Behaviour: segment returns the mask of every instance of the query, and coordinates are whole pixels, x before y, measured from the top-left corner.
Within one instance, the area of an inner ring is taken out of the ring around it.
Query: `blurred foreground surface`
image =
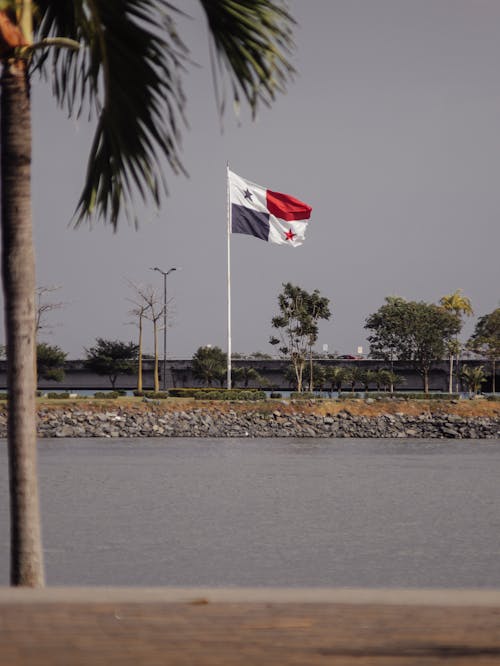
[[[353,665],[402,665],[433,664],[487,665],[500,664],[500,590],[389,590],[279,589],[81,588],[51,588],[39,591],[0,588],[0,664],[31,666],[102,664],[139,665],[233,665],[299,664],[310,666],[318,664]]]

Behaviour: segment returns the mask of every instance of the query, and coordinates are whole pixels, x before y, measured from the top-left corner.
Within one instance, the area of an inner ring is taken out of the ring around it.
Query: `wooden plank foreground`
[[[0,666],[68,666],[91,665],[232,666],[298,665],[309,666],[332,664],[336,666],[477,665],[500,665],[500,590],[394,590],[276,589],[84,588],[33,590],[0,588]]]

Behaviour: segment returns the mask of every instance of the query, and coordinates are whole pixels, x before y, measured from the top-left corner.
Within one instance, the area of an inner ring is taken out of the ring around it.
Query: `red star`
[[[287,240],[293,240],[296,235],[290,228],[285,234],[286,241]]]

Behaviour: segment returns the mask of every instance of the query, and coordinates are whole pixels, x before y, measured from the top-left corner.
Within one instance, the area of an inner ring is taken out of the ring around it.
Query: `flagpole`
[[[230,245],[231,223],[230,187],[229,178],[229,165],[227,162],[227,388],[232,389],[231,374],[231,357],[232,351],[231,328],[231,276]]]

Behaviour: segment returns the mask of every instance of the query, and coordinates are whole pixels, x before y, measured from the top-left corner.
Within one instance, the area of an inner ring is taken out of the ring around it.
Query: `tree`
[[[192,358],[192,370],[194,377],[206,383],[207,386],[211,386],[214,381],[220,381],[226,371],[227,365],[227,354],[218,347],[206,346],[201,346],[195,353]]]
[[[239,367],[233,367],[233,375],[234,383],[241,382],[245,388],[248,388],[249,382],[252,381],[262,383],[263,378],[258,372],[255,368],[247,366],[243,366]]]
[[[312,366],[312,348],[318,337],[318,323],[320,319],[329,319],[330,313],[328,305],[330,301],[325,297],[321,297],[317,289],[310,294],[305,290],[290,283],[283,283],[283,290],[278,297],[280,313],[272,319],[272,325],[279,333],[280,338],[272,336],[269,344],[280,345],[279,350],[282,355],[290,358],[296,377],[297,390],[302,392],[304,367],[309,353],[310,367]],[[311,372],[311,387],[312,383],[313,372]]]
[[[490,361],[492,368],[492,393],[496,394],[496,364],[500,357],[500,308],[497,308],[490,313],[479,318],[474,331],[467,343],[468,348],[477,353],[482,355]]]
[[[463,323],[462,315],[472,316],[473,312],[470,299],[461,294],[462,290],[459,289],[451,294],[444,296],[440,299],[440,305],[446,310],[455,314],[458,318],[460,322],[460,331]],[[457,380],[456,391],[459,390],[458,384],[460,355],[461,347],[457,334],[454,341],[448,345],[448,349],[450,360],[449,393],[453,392],[453,359],[455,356],[456,362],[456,376]]]
[[[96,338],[96,345],[86,350],[87,357],[85,363],[86,367],[100,375],[107,375],[111,383],[112,389],[115,389],[116,381],[119,375],[130,375],[136,373],[137,367],[138,345],[132,342],[127,343],[116,340],[108,340],[101,338]]]
[[[132,197],[137,194],[158,204],[165,184],[164,163],[165,159],[175,173],[184,172],[179,153],[179,125],[184,119],[185,100],[179,73],[188,54],[174,23],[176,9],[168,0],[69,0],[65,2],[21,0],[2,0],[0,7],[0,59],[2,63],[0,108],[2,264],[8,368],[9,404],[8,435],[11,517],[11,584],[40,587],[44,581],[40,526],[36,455],[35,382],[35,271],[30,192],[31,162],[31,127],[30,76],[38,69],[52,80],[56,101],[72,115],[80,115],[88,104],[96,123],[83,190],[76,209],[77,223],[93,216],[108,221],[116,228],[122,211],[130,216]],[[292,46],[291,31],[294,21],[288,12],[272,0],[201,0],[220,72],[228,72],[234,102],[239,103],[242,94],[254,114],[260,103],[269,104],[294,72],[286,57]]]
[[[449,358],[449,371],[448,392],[451,394],[453,391],[453,372],[454,360],[456,357],[457,363],[457,367],[456,371],[457,383],[456,391],[458,394],[459,386],[458,388],[459,366],[459,359],[461,350],[461,346],[460,342],[457,337],[452,339],[448,340],[446,344],[446,350],[448,354]]]
[[[385,298],[385,303],[378,311],[367,318],[364,328],[378,330],[377,336],[369,336],[368,339],[370,346],[370,357],[374,359],[382,360],[390,363],[390,369],[393,370],[393,362],[396,358],[397,347],[399,342],[399,327],[406,314],[406,302],[403,298],[391,296]]]
[[[365,394],[368,394],[370,384],[377,384],[378,374],[376,370],[366,369],[368,370],[361,370],[359,377],[359,381],[363,386]]]
[[[405,301],[403,298],[386,298],[385,303],[379,310],[368,317],[365,323],[365,328],[374,332],[368,336],[371,357],[387,360],[399,359],[409,361],[422,376],[424,393],[429,393],[429,373],[434,363],[442,359],[446,352],[446,344],[460,329],[460,322],[456,314],[447,311],[436,305],[423,302]]]
[[[310,393],[314,391],[315,368],[321,368],[318,365],[314,366],[313,361],[313,346],[317,341],[319,329],[318,328],[318,323],[320,319],[327,320],[332,316],[329,307],[329,299],[321,296],[318,290],[314,290],[310,295],[307,304],[307,310],[311,323],[309,337],[309,372],[308,374],[309,388]],[[320,377],[321,372],[319,369],[318,382],[321,377],[324,381],[324,376]]]
[[[375,382],[377,386],[378,392],[382,387],[385,391],[389,390],[390,394],[394,392],[394,387],[404,382],[404,378],[398,375],[389,369],[381,368],[376,373],[376,377]]]
[[[330,392],[337,391],[340,396],[342,387],[347,378],[347,369],[343,366],[336,366],[328,366],[326,370],[326,382],[330,387]]]
[[[36,289],[36,310],[35,329],[37,337],[41,331],[46,331],[51,332],[53,328],[53,325],[47,322],[47,315],[52,312],[60,309],[65,306],[65,302],[55,302],[47,299],[47,296],[60,289],[60,286],[38,286]]]
[[[364,372],[361,368],[355,367],[344,367],[344,381],[351,386],[351,392],[354,393],[356,385],[364,382]]]
[[[145,306],[144,313],[145,318],[152,322],[153,326],[153,344],[154,366],[153,379],[154,377],[154,392],[159,392],[159,364],[158,341],[158,323],[164,315],[164,307],[160,303],[159,295],[151,285],[138,288],[138,294],[140,298]]]
[[[137,318],[138,336],[138,353],[137,392],[142,394],[143,388],[143,330],[145,314],[148,308],[148,306],[142,299],[139,292],[139,287],[130,282],[130,286],[136,291],[136,299],[128,299],[132,302],[133,307],[128,313]]]
[[[46,300],[47,295],[61,288],[58,286],[38,286],[36,289],[36,307],[35,330],[35,342],[37,345],[37,350],[35,366],[35,388],[38,384],[38,373],[39,363],[38,359],[39,355],[38,350],[38,340],[40,332],[43,331],[52,332],[53,326],[47,322],[47,314],[55,310],[63,308],[65,304],[62,302],[55,302]],[[62,372],[62,377],[64,377],[64,372]]]
[[[37,346],[37,367],[38,375],[44,379],[49,380],[53,380],[59,382],[64,379],[64,365],[67,354],[61,350],[58,346],[52,346],[45,343],[39,343]]]
[[[322,364],[318,363],[313,363],[313,365],[307,364],[304,369],[304,373],[303,380],[306,385],[309,384],[309,388],[310,392],[314,392],[314,385],[321,391],[326,382],[326,368]]]
[[[482,385],[486,380],[483,366],[478,366],[474,367],[470,366],[466,366],[462,369],[461,376],[469,391],[469,393],[474,395],[478,393]]]

